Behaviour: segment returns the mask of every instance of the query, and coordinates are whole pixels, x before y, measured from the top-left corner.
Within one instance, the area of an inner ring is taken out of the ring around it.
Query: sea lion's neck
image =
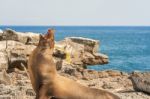
[[[36,59],[39,63],[47,65],[49,65],[49,69],[50,67],[52,71],[56,71],[56,65],[53,58],[53,49],[41,49],[37,47],[35,52],[37,59]],[[39,52],[39,50],[40,50],[40,51]]]
[[[46,56],[50,56],[49,57],[53,58],[53,50],[51,50],[47,49],[49,50],[44,50],[42,54]]]

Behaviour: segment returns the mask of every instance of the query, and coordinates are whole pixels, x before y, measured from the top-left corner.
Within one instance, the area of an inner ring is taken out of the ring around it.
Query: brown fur
[[[44,36],[40,36],[40,40],[38,45],[36,49],[33,52],[29,59],[29,61],[28,65],[31,82],[34,90],[35,90],[36,94],[36,99],[48,99],[53,97],[53,99],[119,99],[119,97],[113,94],[112,93],[97,89],[91,88],[86,87],[79,84],[72,80],[65,77],[61,76],[57,73],[55,64],[53,60],[53,56],[52,55],[54,47],[54,32],[53,30],[49,30],[47,34]]]

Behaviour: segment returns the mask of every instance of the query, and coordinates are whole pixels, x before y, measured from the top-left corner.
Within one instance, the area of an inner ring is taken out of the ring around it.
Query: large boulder
[[[27,66],[27,61],[28,57],[32,51],[35,47],[34,45],[26,45],[22,43],[15,41],[9,40],[7,41],[0,41],[0,57],[1,61],[0,62],[0,69],[5,69],[12,68],[16,67],[20,69],[22,69],[24,68],[20,66]]]
[[[134,89],[137,91],[142,91],[150,94],[150,72],[141,73],[139,72],[134,72],[131,76],[131,80],[133,84]]]
[[[85,66],[89,65],[104,64],[106,64],[108,63],[108,56],[107,56],[103,54],[98,52],[99,44],[100,43],[96,40],[86,38],[76,37],[68,37],[66,38],[62,41],[57,42],[55,45],[55,49],[62,51],[64,53],[66,53],[66,60],[69,64],[73,64],[77,66],[87,67]]]
[[[104,64],[107,64],[108,62],[108,56],[105,55],[101,53],[89,53],[85,52],[83,58],[82,62],[87,65],[93,65],[102,64],[100,65]]]
[[[55,49],[59,50],[61,53],[65,53],[66,57],[65,56],[66,63],[67,61],[69,65],[70,64],[83,65],[82,59],[81,61],[83,55],[82,55],[84,52],[84,46],[83,45],[72,42],[70,40],[66,39],[65,40],[57,42],[55,45]]]
[[[37,44],[39,40],[39,34],[28,32],[24,33],[20,32],[16,32],[16,31],[9,29],[5,29],[7,30],[4,30],[2,35],[0,35],[0,39],[1,41],[4,40],[12,40],[20,42],[26,44]]]
[[[78,44],[84,45],[84,50],[89,52],[94,53],[98,52],[99,46],[100,44],[98,40],[88,39],[90,38],[76,37],[69,37],[65,39],[67,39],[72,40],[70,41],[74,42]]]

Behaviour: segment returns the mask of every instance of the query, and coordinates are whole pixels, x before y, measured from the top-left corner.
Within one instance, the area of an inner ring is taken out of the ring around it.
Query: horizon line
[[[0,27],[3,26],[51,26],[58,27],[56,26],[65,27],[150,27],[150,25],[0,25]]]

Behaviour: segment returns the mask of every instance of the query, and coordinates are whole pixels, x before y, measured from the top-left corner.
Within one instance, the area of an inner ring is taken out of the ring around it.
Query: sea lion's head
[[[54,41],[55,43],[54,38],[54,34],[55,30],[53,29],[48,29],[47,33],[45,35],[41,35],[40,33],[40,37],[38,46],[43,48],[47,48],[54,49]]]

